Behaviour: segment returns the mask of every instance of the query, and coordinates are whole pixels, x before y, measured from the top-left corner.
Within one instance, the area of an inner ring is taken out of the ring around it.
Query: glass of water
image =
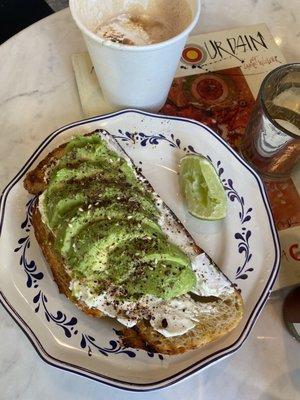
[[[278,180],[285,179],[289,177],[294,166],[300,159],[300,63],[282,65],[269,73],[264,80],[261,86],[256,103],[251,116],[241,144],[241,149],[243,156],[249,164],[255,168],[263,177],[272,180]]]

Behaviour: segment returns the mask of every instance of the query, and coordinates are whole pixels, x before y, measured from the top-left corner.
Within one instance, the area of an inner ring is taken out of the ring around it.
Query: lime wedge
[[[189,212],[194,216],[201,219],[210,220],[217,220],[225,218],[227,209],[227,200],[225,191],[221,181],[213,165],[208,159],[201,155],[187,155],[180,160],[179,169],[179,176],[181,189]]]

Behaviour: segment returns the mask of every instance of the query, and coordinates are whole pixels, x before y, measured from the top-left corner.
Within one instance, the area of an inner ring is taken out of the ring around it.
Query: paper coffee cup
[[[163,1],[173,3],[169,0],[70,0],[70,7],[72,15],[82,33],[95,69],[105,99],[116,109],[131,108],[136,108],[154,112],[158,111],[165,103],[170,88],[185,44],[190,33],[195,26],[199,18],[201,5],[201,0],[185,0],[189,7],[190,17],[182,31],[169,39],[158,43],[146,45],[129,45],[117,43],[100,37],[95,33],[97,29],[102,23],[119,14],[126,13],[129,6],[138,6],[144,11],[155,2],[158,7]],[[178,19],[182,10],[178,10]]]

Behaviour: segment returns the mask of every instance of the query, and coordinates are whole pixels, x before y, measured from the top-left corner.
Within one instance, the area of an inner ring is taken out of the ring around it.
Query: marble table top
[[[40,359],[25,336],[4,310],[0,306],[0,400],[19,399],[73,399],[174,399],[217,399],[230,400],[234,399],[289,400],[300,398],[300,345],[287,332],[282,321],[281,309],[285,290],[272,294],[248,339],[237,353],[176,386],[156,392],[141,394],[124,392],[49,366]],[[71,63],[71,54],[86,50],[80,34],[66,9],[43,20],[16,35],[0,47],[0,142],[0,191],[15,174],[43,138],[58,127],[81,118],[82,114]],[[263,22],[267,23],[277,43],[281,48],[288,62],[299,61],[300,20],[298,0],[285,1],[281,0],[204,0],[202,14],[196,32],[206,32]]]

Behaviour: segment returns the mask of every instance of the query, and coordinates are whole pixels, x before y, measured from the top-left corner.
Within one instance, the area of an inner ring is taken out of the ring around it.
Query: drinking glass
[[[249,164],[255,168],[264,178],[271,180],[281,180],[289,177],[293,168],[300,158],[300,63],[294,63],[281,66],[269,73],[265,78],[261,86],[255,106],[252,113],[241,144],[241,151],[243,156]]]

